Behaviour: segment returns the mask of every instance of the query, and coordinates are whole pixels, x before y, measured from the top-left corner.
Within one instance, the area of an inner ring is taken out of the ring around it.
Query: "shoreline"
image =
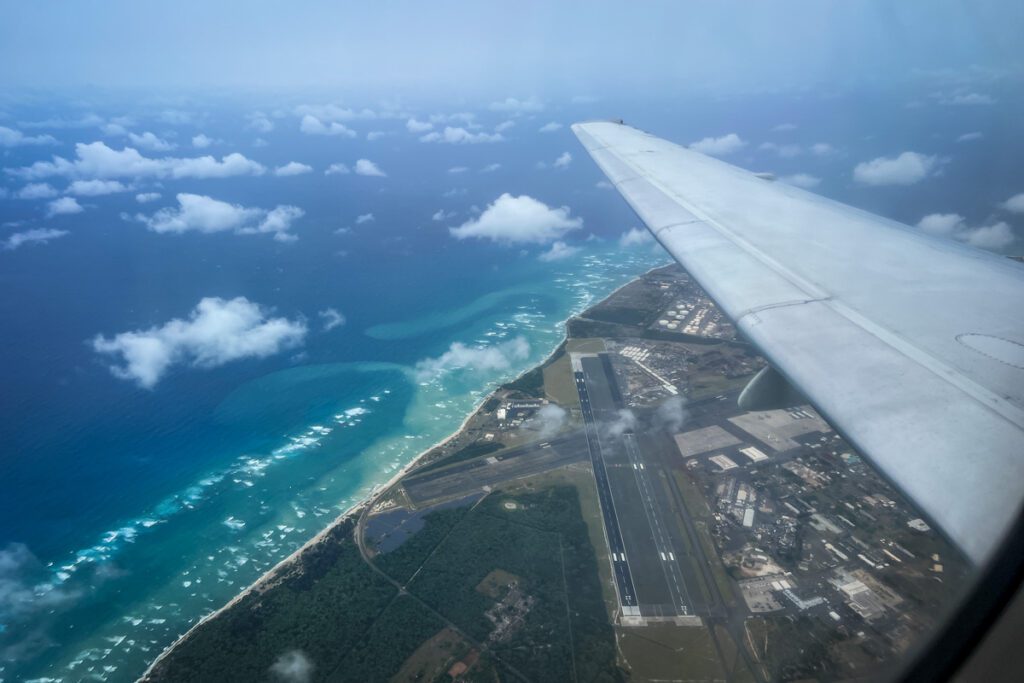
[[[572,314],[560,323],[564,330],[563,338],[542,360],[523,371],[514,378],[499,385],[482,397],[456,429],[446,436],[422,451],[399,469],[386,482],[374,486],[367,495],[335,518],[316,534],[291,553],[261,575],[219,608],[202,617],[171,643],[151,662],[137,680],[145,681],[154,668],[180,645],[191,637],[200,626],[225,612],[248,596],[264,587],[280,572],[296,561],[305,551],[319,543],[336,528],[351,518],[360,516],[366,508],[371,508],[381,495],[389,491],[404,477],[418,466],[427,455],[460,436],[485,403],[504,385],[515,381],[529,373],[544,367],[568,341],[568,322],[591,308],[604,302],[626,287],[655,271],[673,264],[669,262],[649,269],[625,282],[598,301],[590,304],[580,313]]]

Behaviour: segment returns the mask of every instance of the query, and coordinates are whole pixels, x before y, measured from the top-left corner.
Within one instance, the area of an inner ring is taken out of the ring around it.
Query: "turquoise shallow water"
[[[371,327],[367,336],[434,347],[460,343],[470,354],[442,352],[409,364],[368,361],[301,365],[279,370],[243,383],[212,408],[210,419],[234,432],[254,435],[244,450],[220,466],[202,472],[180,490],[115,523],[90,544],[48,567],[48,581],[59,591],[77,590],[87,594],[76,606],[49,619],[46,626],[51,645],[26,675],[118,681],[134,679],[163,648],[201,617],[220,606],[409,462],[414,456],[451,432],[493,387],[536,364],[562,341],[565,319],[650,267],[666,260],[647,247],[623,252],[610,245],[595,244],[571,259],[539,268],[528,266],[526,283],[467,297],[463,305]],[[501,361],[476,362],[473,350],[500,350]],[[262,426],[271,416],[273,424],[294,425],[282,433],[268,434]]]

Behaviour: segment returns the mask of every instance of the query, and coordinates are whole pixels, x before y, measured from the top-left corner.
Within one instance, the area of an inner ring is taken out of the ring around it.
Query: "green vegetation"
[[[539,398],[543,398],[543,373],[541,367],[538,366],[525,373],[516,379],[504,385],[502,389],[517,391],[530,397]]]
[[[508,639],[492,645],[496,655],[533,680],[572,680],[574,667],[579,681],[616,681],[614,633],[607,620],[593,551],[574,488],[560,486],[531,493],[492,495],[482,501],[447,535],[410,584],[409,590],[446,616],[473,637],[486,642],[494,625],[483,615],[495,602],[475,588],[497,568],[521,578],[520,589],[536,600],[520,627],[513,629]],[[504,503],[516,503],[511,510]]]
[[[408,581],[428,556],[466,514],[469,506],[436,510],[428,513],[424,518],[424,526],[417,532],[392,551],[377,556],[374,561],[378,567],[396,581],[403,583]]]
[[[314,680],[322,680],[337,669],[349,651],[359,643],[396,594],[395,589],[370,569],[363,561],[351,537],[355,521],[348,521],[332,531],[326,538],[301,556],[301,561],[283,568],[262,591],[252,591],[233,606],[200,626],[153,670],[150,681],[245,681],[266,680],[270,668],[281,655],[294,650],[300,650],[314,665]],[[406,656],[395,651],[396,670]]]
[[[724,680],[726,672],[720,661],[710,631],[705,627],[679,627],[674,625],[653,623],[642,629],[619,629],[619,643],[623,657],[629,665],[631,681],[658,681],[683,679],[693,681]]]

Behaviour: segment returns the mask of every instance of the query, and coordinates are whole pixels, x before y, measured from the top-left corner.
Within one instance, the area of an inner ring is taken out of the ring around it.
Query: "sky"
[[[259,0],[238,4],[185,0],[168,4],[124,1],[70,3],[45,0],[28,3],[5,3],[0,12],[0,86],[165,87],[309,88],[343,86],[368,93],[398,87],[425,95],[497,96],[520,90],[524,96],[585,95],[613,87],[622,92],[660,88],[730,92],[872,82],[896,83],[925,74],[945,74],[970,69],[986,73],[1013,71],[1024,65],[1024,42],[1019,40],[1019,27],[1024,25],[1024,4],[1010,0],[946,0],[878,1],[784,0],[777,2],[522,2],[518,3],[412,2],[341,3],[322,1],[284,4]]]

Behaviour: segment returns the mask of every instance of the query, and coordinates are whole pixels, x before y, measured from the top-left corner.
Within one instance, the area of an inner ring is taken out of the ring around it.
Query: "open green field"
[[[643,627],[618,629],[620,648],[630,670],[630,680],[638,682],[675,680],[698,681],[725,681],[726,672],[719,658],[710,633],[706,627],[681,627],[670,624],[655,624]]]

